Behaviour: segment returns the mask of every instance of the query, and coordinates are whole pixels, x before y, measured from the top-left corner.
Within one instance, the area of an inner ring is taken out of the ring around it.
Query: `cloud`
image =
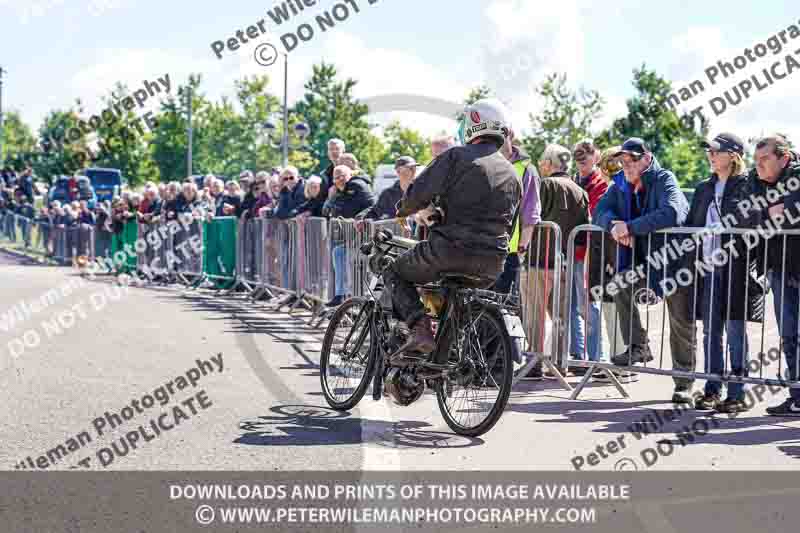
[[[575,0],[564,0],[557,2],[533,2],[522,0],[492,0],[485,9],[486,29],[478,34],[486,36],[475,57],[480,66],[484,81],[510,108],[515,124],[529,125],[529,113],[538,111],[543,104],[534,91],[548,75],[556,72],[566,73],[570,82],[574,85],[584,77],[584,41],[579,7]]]
[[[678,109],[686,113],[702,105],[705,116],[711,120],[711,135],[723,131],[731,131],[746,139],[775,131],[786,132],[795,143],[800,143],[800,110],[795,104],[797,90],[800,85],[800,73],[778,81],[763,91],[752,90],[749,97],[736,106],[727,105],[727,109],[717,117],[709,102],[713,97],[724,97],[726,90],[734,98],[733,88],[742,81],[756,76],[761,84],[767,83],[762,71],[777,61],[783,63],[780,69],[785,72],[784,57],[797,48],[790,43],[778,56],[771,53],[753,63],[748,62],[747,66],[728,78],[719,77],[713,86],[704,71],[720,61],[732,63],[736,56],[743,54],[745,48],[752,48],[757,42],[765,42],[769,35],[764,35],[759,38],[732,44],[719,27],[689,27],[685,32],[675,36],[672,41],[673,59],[667,70],[674,92],[696,80],[703,84],[704,90],[681,104]]]
[[[454,102],[461,102],[468,92],[469,87],[448,76],[445,72],[412,53],[400,48],[378,47],[351,33],[340,29],[318,37],[307,49],[300,47],[289,55],[289,105],[303,97],[304,90],[303,86],[310,77],[313,65],[323,60],[327,63],[335,65],[340,79],[353,78],[358,82],[354,89],[354,97],[364,100],[376,101],[375,97],[397,94],[404,94],[443,99]],[[427,136],[432,136],[444,131],[450,133],[455,131],[455,120],[443,117],[441,113],[431,111],[421,98],[419,109],[412,111],[414,105],[404,107],[405,111],[389,111],[370,114],[369,121],[378,125],[377,133],[392,121],[397,120]],[[252,56],[253,50],[246,50],[239,55],[239,64],[235,76],[269,75],[274,95],[282,97],[284,70],[283,57],[273,65],[265,68],[257,65]],[[325,51],[322,59],[319,51]]]
[[[93,64],[75,73],[66,83],[66,87],[72,94],[80,96],[87,113],[94,113],[104,109],[103,101],[115,87],[118,81],[126,85],[130,93],[142,86],[145,80],[154,82],[169,73],[171,86],[170,93],[175,97],[179,85],[185,84],[190,73],[202,72],[206,80],[220,71],[220,67],[212,58],[200,59],[174,52],[152,49],[98,49],[99,56]],[[157,110],[159,101],[157,96],[146,101],[145,108],[149,110]],[[137,108],[136,112],[140,114],[145,111]]]

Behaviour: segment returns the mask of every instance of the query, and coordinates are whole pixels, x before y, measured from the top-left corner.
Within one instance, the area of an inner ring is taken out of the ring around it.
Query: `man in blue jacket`
[[[696,330],[691,310],[692,287],[673,282],[675,272],[681,267],[681,258],[669,260],[665,253],[655,262],[653,252],[660,252],[670,239],[680,238],[654,233],[659,230],[684,225],[689,207],[673,173],[662,168],[643,140],[638,138],[630,138],[624,143],[616,156],[621,157],[625,178],[612,184],[595,208],[593,223],[604,228],[622,248],[618,272],[631,271],[607,286],[616,301],[621,320],[620,328],[629,347],[627,351],[612,358],[613,364],[627,366],[652,360],[647,335],[635,310],[634,294],[642,294],[641,289],[649,290],[665,299],[669,311],[670,329],[670,347],[673,369],[691,371],[695,369]],[[691,405],[693,378],[674,378],[675,386],[672,402]]]

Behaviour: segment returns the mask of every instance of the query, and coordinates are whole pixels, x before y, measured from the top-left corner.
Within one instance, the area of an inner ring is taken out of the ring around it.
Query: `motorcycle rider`
[[[491,287],[502,271],[509,249],[510,235],[522,193],[521,182],[514,168],[501,152],[510,128],[509,114],[504,105],[496,99],[482,99],[467,107],[461,126],[463,146],[454,147],[439,156],[421,173],[406,191],[398,211],[398,217],[408,217],[426,208],[433,202],[443,211],[442,220],[430,230],[429,239],[419,243],[399,257],[383,276],[391,296],[395,312],[410,328],[411,334],[401,351],[431,352],[435,346],[430,319],[426,314],[415,285],[439,281],[442,272],[453,272],[477,277],[485,281],[481,287]]]

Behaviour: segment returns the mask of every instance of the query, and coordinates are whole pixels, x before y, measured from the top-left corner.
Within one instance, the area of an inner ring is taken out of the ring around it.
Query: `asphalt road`
[[[586,471],[621,469],[708,470],[786,470],[800,467],[800,420],[783,420],[764,416],[764,408],[785,398],[785,392],[766,393],[751,411],[736,418],[716,417],[711,420],[689,411],[667,422],[672,379],[646,375],[627,387],[632,399],[625,399],[610,385],[591,384],[576,402],[553,381],[521,383],[514,391],[506,413],[493,430],[479,439],[459,437],[447,428],[430,393],[406,409],[366,398],[357,410],[345,415],[328,409],[320,392],[317,360],[323,331],[307,326],[308,315],[291,316],[235,298],[204,291],[185,292],[177,288],[136,287],[120,288],[111,278],[84,282],[69,269],[26,265],[0,252],[0,443],[0,469],[34,468],[41,455],[51,470],[82,466],[93,469],[152,470],[489,470],[522,469],[572,470],[577,463]],[[44,307],[9,325],[9,311],[42,299]],[[638,439],[629,429],[630,424],[652,420],[651,433]],[[151,421],[159,418],[172,428],[155,436]],[[138,432],[135,450],[119,441],[129,432]],[[158,388],[163,387],[169,403],[159,405]],[[693,439],[676,437],[675,432],[687,427]],[[60,445],[62,451],[48,459],[47,453]]]

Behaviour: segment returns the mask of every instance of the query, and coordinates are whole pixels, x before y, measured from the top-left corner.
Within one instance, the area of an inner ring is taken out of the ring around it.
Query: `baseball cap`
[[[595,153],[597,150],[592,140],[589,139],[578,142],[574,147],[573,150],[573,157],[577,163],[581,163],[588,157]]]
[[[613,155],[616,157],[626,153],[634,156],[641,156],[650,151],[643,139],[634,137],[625,141],[618,152]]]
[[[705,141],[701,144],[703,148],[718,151],[727,151],[736,153],[742,155],[744,152],[744,144],[740,137],[730,133],[721,133],[710,141]]]
[[[395,169],[400,168],[413,166],[414,167],[420,166],[413,157],[407,156],[403,156],[396,159],[395,164]]]

